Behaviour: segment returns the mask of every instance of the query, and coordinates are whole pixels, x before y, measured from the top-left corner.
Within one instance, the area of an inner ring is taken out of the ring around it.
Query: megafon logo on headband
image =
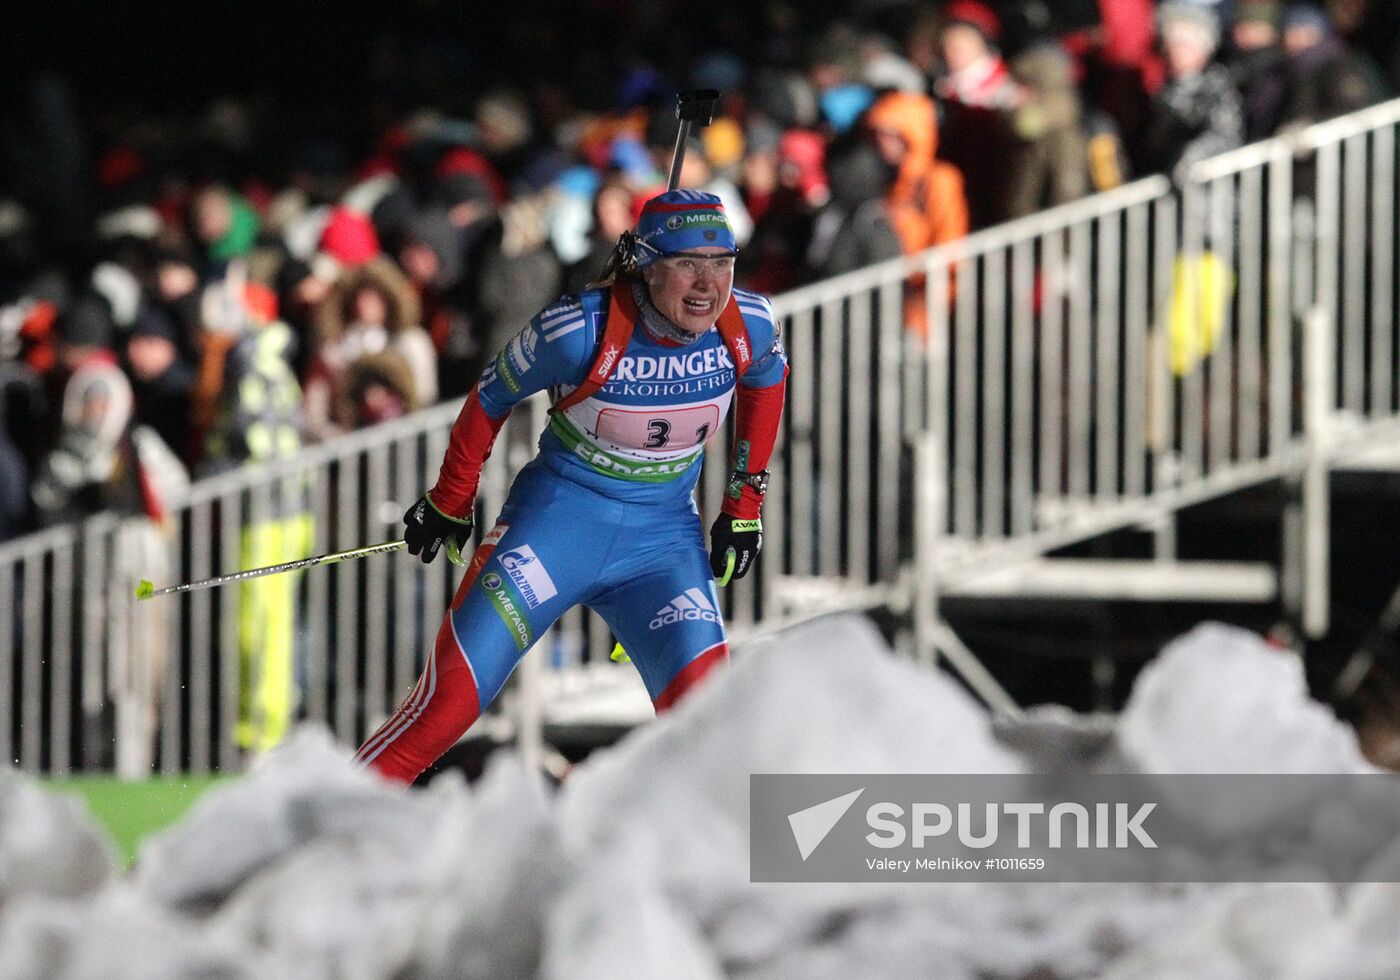
[[[726,221],[723,215],[716,211],[702,211],[700,212],[673,215],[666,220],[665,227],[671,231],[676,231],[688,226],[695,226],[700,225],[714,227],[722,227],[726,225]]]

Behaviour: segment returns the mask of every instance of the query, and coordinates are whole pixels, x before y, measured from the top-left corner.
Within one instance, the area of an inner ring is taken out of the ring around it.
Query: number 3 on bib
[[[666,447],[669,440],[671,428],[671,423],[664,419],[652,419],[647,422],[649,437],[642,448],[651,449],[662,449]]]
[[[603,441],[614,446],[657,453],[687,453],[702,445],[717,426],[723,407],[714,403],[699,403],[672,409],[655,407],[640,411],[610,406],[603,408],[597,418],[597,435]]]
[[[661,449],[666,448],[670,438],[671,423],[663,419],[653,419],[648,421],[648,427],[649,437],[643,448],[650,449]],[[711,426],[708,422],[699,426],[696,432],[696,438],[697,444],[703,445],[708,439]]]

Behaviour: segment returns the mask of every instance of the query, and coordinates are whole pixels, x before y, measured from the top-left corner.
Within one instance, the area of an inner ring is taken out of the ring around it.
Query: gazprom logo
[[[557,595],[557,589],[545,567],[529,545],[521,545],[499,555],[500,564],[520,592],[528,608],[533,609]]]

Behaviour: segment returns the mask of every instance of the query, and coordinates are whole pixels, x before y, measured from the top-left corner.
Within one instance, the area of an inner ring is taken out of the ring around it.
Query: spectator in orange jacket
[[[969,229],[969,212],[961,173],[952,165],[936,159],[937,137],[934,104],[926,95],[904,92],[892,92],[879,98],[866,114],[866,126],[885,165],[894,173],[883,197],[889,217],[906,256],[967,236]],[[928,331],[923,282],[917,278],[909,283],[904,305],[905,327],[922,336]]]
[[[937,135],[934,104],[926,95],[904,92],[891,92],[877,100],[866,115],[866,125],[885,164],[894,171],[893,181],[886,190],[885,199],[895,230],[907,255],[966,236],[969,229],[969,215],[962,174],[952,165],[936,159]]]

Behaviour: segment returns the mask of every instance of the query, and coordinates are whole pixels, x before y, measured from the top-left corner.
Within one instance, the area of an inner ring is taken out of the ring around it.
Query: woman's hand
[[[404,539],[411,554],[418,555],[424,564],[431,563],[445,543],[449,560],[458,565],[465,564],[460,554],[464,548],[470,545],[474,522],[470,515],[461,519],[449,516],[441,512],[432,501],[430,495],[426,494],[408,510],[403,518],[406,525]]]
[[[756,559],[762,545],[761,519],[743,520],[721,512],[711,527],[711,545],[710,558],[712,571],[719,585],[724,586],[732,579],[740,579],[745,575]]]

